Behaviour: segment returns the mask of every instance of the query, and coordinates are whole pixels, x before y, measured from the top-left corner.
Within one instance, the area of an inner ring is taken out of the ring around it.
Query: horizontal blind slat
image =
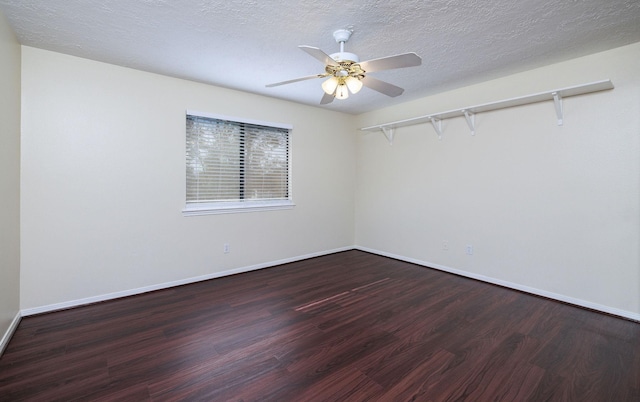
[[[187,187],[186,194],[188,203],[196,203],[222,201],[261,200],[286,200],[289,196],[289,129],[244,123],[198,116],[187,115],[186,157],[187,161],[186,181]]]

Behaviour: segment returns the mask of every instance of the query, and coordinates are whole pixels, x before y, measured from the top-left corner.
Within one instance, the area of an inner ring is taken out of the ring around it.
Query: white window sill
[[[280,201],[257,201],[235,202],[222,202],[203,204],[198,204],[188,205],[182,210],[183,216],[193,216],[215,214],[237,213],[263,211],[267,211],[288,209],[292,209],[295,205],[291,200]]]

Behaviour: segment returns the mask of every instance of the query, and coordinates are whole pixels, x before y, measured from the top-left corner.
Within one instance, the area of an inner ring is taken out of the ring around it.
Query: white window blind
[[[254,208],[260,206],[290,205],[290,185],[289,139],[290,127],[283,125],[273,126],[252,122],[218,118],[187,113],[186,122],[186,210]]]

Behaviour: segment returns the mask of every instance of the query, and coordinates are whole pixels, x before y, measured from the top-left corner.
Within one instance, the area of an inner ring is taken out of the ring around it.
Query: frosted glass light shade
[[[354,94],[358,93],[361,89],[363,85],[361,81],[359,79],[349,76],[351,77],[346,78],[345,82],[348,88],[351,92],[353,94]]]
[[[325,93],[329,95],[332,95],[336,89],[339,83],[337,78],[335,77],[330,77],[330,78],[324,81],[321,86]]]
[[[338,99],[347,99],[349,95],[349,92],[347,87],[345,84],[341,84],[337,86],[336,91],[335,97]]]

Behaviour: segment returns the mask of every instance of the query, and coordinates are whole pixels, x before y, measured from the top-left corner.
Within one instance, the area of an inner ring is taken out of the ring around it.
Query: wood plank
[[[360,251],[352,250],[270,268],[23,319],[0,361],[0,401],[29,400],[271,400],[275,401],[394,400],[519,400],[640,401],[640,324],[519,292]]]

